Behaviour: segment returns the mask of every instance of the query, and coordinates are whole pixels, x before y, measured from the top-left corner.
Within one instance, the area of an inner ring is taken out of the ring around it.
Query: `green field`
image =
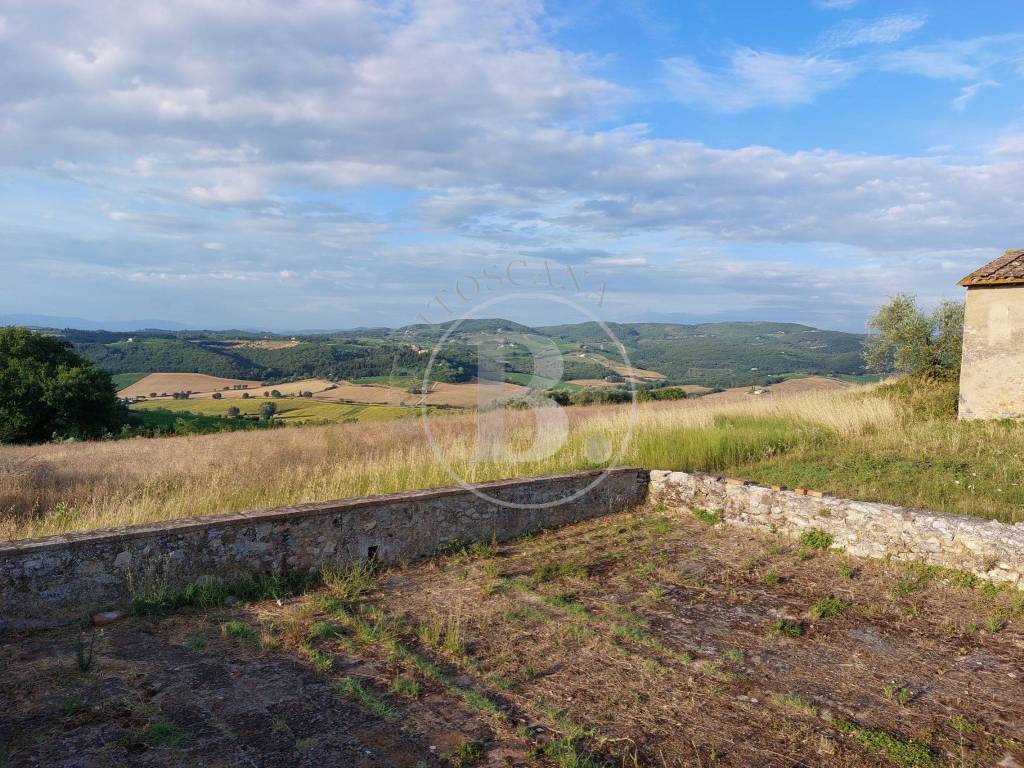
[[[131,386],[149,375],[148,373],[123,373],[119,374],[115,374],[111,377],[118,391],[119,391]]]
[[[167,411],[173,413],[186,412],[204,416],[227,417],[228,409],[236,406],[242,415],[258,415],[264,403],[274,403],[278,409],[274,419],[288,423],[369,422],[383,421],[418,414],[419,410],[396,406],[319,402],[304,398],[252,398],[248,399],[148,401],[134,404],[131,408],[141,411]]]

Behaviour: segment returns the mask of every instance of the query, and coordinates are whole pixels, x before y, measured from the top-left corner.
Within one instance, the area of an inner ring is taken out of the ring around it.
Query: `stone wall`
[[[1024,285],[1002,285],[998,286],[976,286],[968,288],[966,300],[960,388],[959,414],[962,419],[1024,418]]]
[[[711,475],[663,471],[651,471],[650,500],[672,507],[702,508],[721,511],[724,521],[731,525],[780,532],[796,537],[807,529],[820,529],[832,535],[834,545],[857,555],[921,562],[968,571],[996,582],[1024,586],[1024,524],[1010,525],[972,517],[930,512],[877,503],[861,502],[825,496],[818,497],[785,490],[776,490]]]
[[[461,487],[319,503],[28,540],[0,544],[0,631],[52,626],[84,618],[93,612],[124,607],[143,583],[174,591],[207,575],[229,578],[268,572],[311,572],[326,564],[350,563],[375,557],[386,563],[405,562],[428,556],[454,541],[508,540],[522,534],[619,511],[642,503],[647,495],[648,473],[631,467],[611,470],[598,482],[600,470],[480,484],[474,489],[512,506],[505,506]]]

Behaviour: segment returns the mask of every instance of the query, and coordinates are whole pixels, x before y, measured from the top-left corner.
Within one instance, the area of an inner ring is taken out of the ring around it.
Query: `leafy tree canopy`
[[[122,422],[122,410],[116,398],[115,387],[109,374],[99,369],[73,352],[69,343],[50,336],[15,327],[0,328],[0,442],[42,442],[56,437],[94,438],[118,428]]]
[[[943,302],[930,314],[919,309],[913,296],[898,294],[883,305],[869,321],[869,328],[874,331],[865,341],[865,363],[870,370],[881,372],[890,371],[943,378],[954,378],[959,372],[961,362],[964,309],[963,302]]]

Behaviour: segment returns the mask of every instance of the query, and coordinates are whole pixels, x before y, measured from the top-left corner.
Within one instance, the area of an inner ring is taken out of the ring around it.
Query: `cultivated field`
[[[351,404],[318,402],[308,398],[265,398],[261,396],[248,399],[218,400],[165,400],[136,403],[133,408],[140,411],[165,410],[173,412],[189,412],[202,415],[226,417],[229,408],[238,408],[242,415],[258,415],[264,403],[274,403],[278,410],[273,418],[292,423],[323,422],[374,422],[419,415],[419,410],[394,406],[383,406],[363,404]]]
[[[497,400],[504,400],[526,392],[528,388],[509,383],[485,385],[483,393],[480,392],[480,385],[475,382],[455,383],[434,383],[429,394],[425,396],[408,392],[407,389],[391,386],[372,384],[363,385],[341,382],[333,389],[315,394],[316,399],[328,401],[345,401],[405,405],[441,405],[455,407],[478,407],[482,393],[484,406]]]
[[[0,723],[10,765],[322,765],[415,767],[528,765],[548,768],[752,766],[846,768],[1022,765],[1023,682],[1019,651],[1024,644],[1024,592],[995,588],[956,572],[858,559],[835,551],[803,548],[790,539],[722,528],[710,512],[655,508],[589,521],[507,545],[474,545],[418,566],[379,573],[371,569],[328,571],[322,587],[289,599],[286,585],[265,585],[266,600],[224,607],[224,589],[195,592],[193,606],[171,616],[145,615],[108,626],[95,642],[91,666],[80,671],[78,629],[33,634],[0,642],[0,668],[6,669]]]
[[[264,397],[275,391],[287,396],[297,396],[304,392],[320,393],[335,385],[327,379],[305,379],[297,381],[263,386],[258,385],[254,388],[250,388],[246,390],[234,390],[220,391],[221,399],[243,399],[246,393],[251,397]],[[205,391],[191,396],[197,399],[208,399],[213,397],[214,391]]]
[[[209,393],[237,386],[252,389],[260,387],[261,381],[223,378],[204,374],[182,373],[152,373],[133,384],[119,391],[118,396],[123,398],[148,397],[154,392],[159,396],[165,393],[169,396],[175,392],[190,391],[194,393]]]

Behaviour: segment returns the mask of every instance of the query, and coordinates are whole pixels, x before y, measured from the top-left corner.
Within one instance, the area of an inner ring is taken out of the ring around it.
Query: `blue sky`
[[[886,295],[907,290],[927,304],[959,295],[958,278],[1010,247],[1024,247],[1024,5],[1006,2],[880,2],[848,0],[757,2],[552,1],[266,2],[78,2],[0,3],[0,261],[0,315],[31,313],[107,320],[160,319],[197,327],[336,328],[450,319],[437,297],[464,294],[467,280],[524,261],[538,274],[543,264],[576,270],[604,296],[595,313],[607,320],[775,319],[855,330]],[[563,302],[539,300],[502,313],[532,323],[580,320]],[[456,315],[491,296],[487,292],[444,304]]]

